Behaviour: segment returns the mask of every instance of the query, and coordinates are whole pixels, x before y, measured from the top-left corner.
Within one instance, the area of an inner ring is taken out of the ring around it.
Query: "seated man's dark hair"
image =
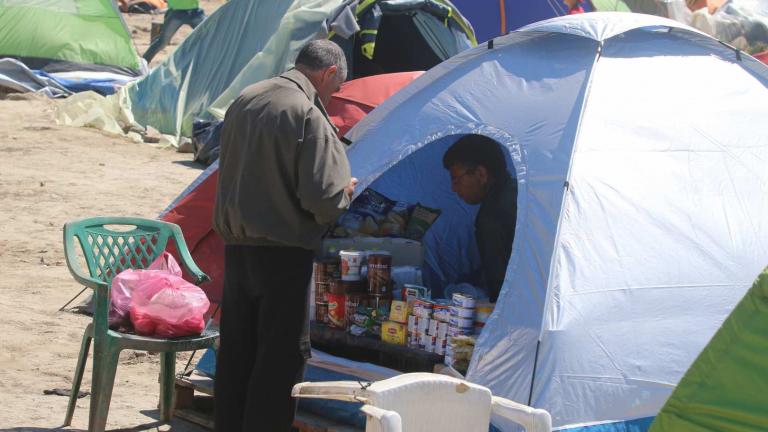
[[[462,137],[453,144],[446,152],[443,157],[443,165],[446,169],[450,169],[454,165],[459,164],[469,169],[473,169],[479,166],[484,166],[493,180],[508,176],[506,160],[501,146],[494,140],[485,136],[476,134],[469,134]]]

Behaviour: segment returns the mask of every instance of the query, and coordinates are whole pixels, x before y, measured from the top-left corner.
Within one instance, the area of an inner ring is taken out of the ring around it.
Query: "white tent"
[[[516,236],[505,282],[496,308],[477,345],[467,378],[491,388],[492,393],[550,411],[556,427],[611,431],[619,423],[647,427],[680,378],[760,272],[768,257],[768,72],[763,64],[697,31],[670,20],[638,14],[593,13],[539,22],[454,57],[433,69],[375,110],[347,135],[354,143],[349,152],[354,175],[361,179],[358,192],[370,186],[391,197],[441,208],[443,213],[425,238],[426,266],[447,284],[476,262],[472,226],[475,209],[462,204],[450,190],[449,176],[440,164],[443,151],[463,133],[483,133],[497,140],[507,149],[519,184]]]

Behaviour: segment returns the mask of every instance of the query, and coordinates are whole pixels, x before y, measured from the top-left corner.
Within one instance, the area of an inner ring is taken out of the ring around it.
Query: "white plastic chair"
[[[489,389],[454,377],[427,373],[410,373],[366,385],[352,381],[320,382],[306,382],[295,385],[292,392],[294,398],[320,398],[363,403],[362,411],[367,415],[366,432],[426,432],[431,431],[452,432],[487,432],[492,415],[502,417],[520,425],[530,432],[551,432],[551,417],[547,411],[526,406],[492,395]]]

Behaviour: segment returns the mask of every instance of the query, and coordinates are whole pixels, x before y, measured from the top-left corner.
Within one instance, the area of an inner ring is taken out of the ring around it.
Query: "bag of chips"
[[[416,205],[411,214],[405,229],[405,236],[413,240],[420,241],[429,229],[434,223],[441,213],[440,209],[433,209],[419,204]]]

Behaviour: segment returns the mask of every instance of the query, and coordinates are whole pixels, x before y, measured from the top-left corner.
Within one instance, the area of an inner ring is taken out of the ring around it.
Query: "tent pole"
[[[500,22],[501,27],[501,31],[500,35],[504,36],[507,32],[506,27],[506,17],[505,4],[505,0],[499,0]]]
[[[540,340],[539,340],[536,347],[535,356],[531,381],[530,392],[529,390],[528,406],[531,406],[532,400],[532,396],[535,379],[536,370],[537,366],[537,362],[540,344]]]

